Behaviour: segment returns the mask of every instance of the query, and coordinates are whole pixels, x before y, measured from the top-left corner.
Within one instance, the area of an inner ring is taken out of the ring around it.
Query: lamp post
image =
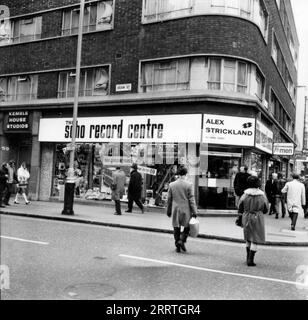
[[[74,197],[75,184],[74,167],[75,145],[76,137],[76,132],[78,109],[79,90],[80,74],[81,56],[82,46],[83,26],[84,12],[84,8],[85,0],[80,0],[80,13],[79,17],[78,38],[77,48],[76,67],[76,73],[74,95],[73,120],[72,125],[72,137],[70,147],[70,160],[69,165],[68,174],[65,185],[64,206],[62,213],[64,215],[74,215],[73,207]]]

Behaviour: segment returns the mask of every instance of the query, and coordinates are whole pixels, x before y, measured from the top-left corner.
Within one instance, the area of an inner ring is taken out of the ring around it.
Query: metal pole
[[[70,149],[70,160],[67,179],[66,178],[65,191],[64,204],[64,208],[62,212],[63,215],[74,215],[73,207],[75,186],[74,165],[75,149],[76,133],[78,110],[79,88],[80,78],[80,70],[81,60],[82,44],[83,28],[84,12],[84,8],[85,0],[81,0],[80,3],[79,26],[78,31],[77,56],[76,59],[76,73],[74,95],[73,120],[72,127],[72,137]]]

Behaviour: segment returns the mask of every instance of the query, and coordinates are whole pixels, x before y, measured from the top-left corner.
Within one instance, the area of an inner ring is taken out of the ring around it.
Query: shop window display
[[[186,144],[146,143],[136,143],[132,144],[116,143],[85,143],[76,145],[74,168],[76,181],[75,197],[87,200],[111,200],[111,192],[112,174],[118,164],[123,169],[127,177],[125,194],[122,201],[128,201],[127,196],[127,190],[132,163],[137,163],[139,171],[143,177],[143,185],[142,200],[148,206],[154,206],[165,207],[167,202],[169,183],[176,180],[177,165],[184,164],[187,158],[186,151]],[[52,196],[60,199],[64,199],[64,192],[65,182],[69,165],[69,153],[66,148],[67,144],[57,144],[55,154]]]

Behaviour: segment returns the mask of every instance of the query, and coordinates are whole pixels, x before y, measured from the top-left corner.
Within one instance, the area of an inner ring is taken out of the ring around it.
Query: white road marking
[[[19,241],[24,242],[39,244],[44,245],[49,245],[49,243],[48,242],[44,242],[31,240],[23,239],[14,237],[4,236],[0,236],[2,238],[6,239]]]
[[[227,275],[237,276],[240,277],[249,278],[268,281],[281,283],[307,287],[307,284],[302,283],[272,278],[257,276],[250,275],[246,274],[236,273],[206,268],[176,263],[154,259],[147,258],[128,255],[122,254],[118,256],[125,258],[133,259],[138,260],[152,262],[160,264],[170,265],[174,266],[179,267],[190,269],[215,273]]]

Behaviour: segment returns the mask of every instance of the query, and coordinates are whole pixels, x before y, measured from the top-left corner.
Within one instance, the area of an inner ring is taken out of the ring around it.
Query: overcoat
[[[242,222],[244,235],[244,239],[249,242],[252,242],[257,244],[261,244],[265,243],[265,235],[264,214],[268,212],[269,208],[268,201],[263,191],[259,189],[252,188],[245,191],[239,202],[239,213],[243,215],[242,218]]]
[[[169,186],[167,205],[167,215],[172,217],[172,227],[182,227],[180,226],[189,227],[189,222],[193,214],[197,214],[197,207],[195,201],[192,184],[180,177],[177,181],[171,183]]]
[[[122,170],[116,170],[112,175],[113,179],[113,183],[116,185],[116,189],[114,190],[112,190],[112,200],[116,201],[122,199],[123,196],[125,192],[125,188],[126,178],[125,172]]]
[[[128,189],[128,198],[133,198],[133,199],[137,198],[139,199],[141,198],[142,186],[143,182],[142,181],[142,177],[140,173],[136,170],[133,170],[130,175],[130,179]]]

